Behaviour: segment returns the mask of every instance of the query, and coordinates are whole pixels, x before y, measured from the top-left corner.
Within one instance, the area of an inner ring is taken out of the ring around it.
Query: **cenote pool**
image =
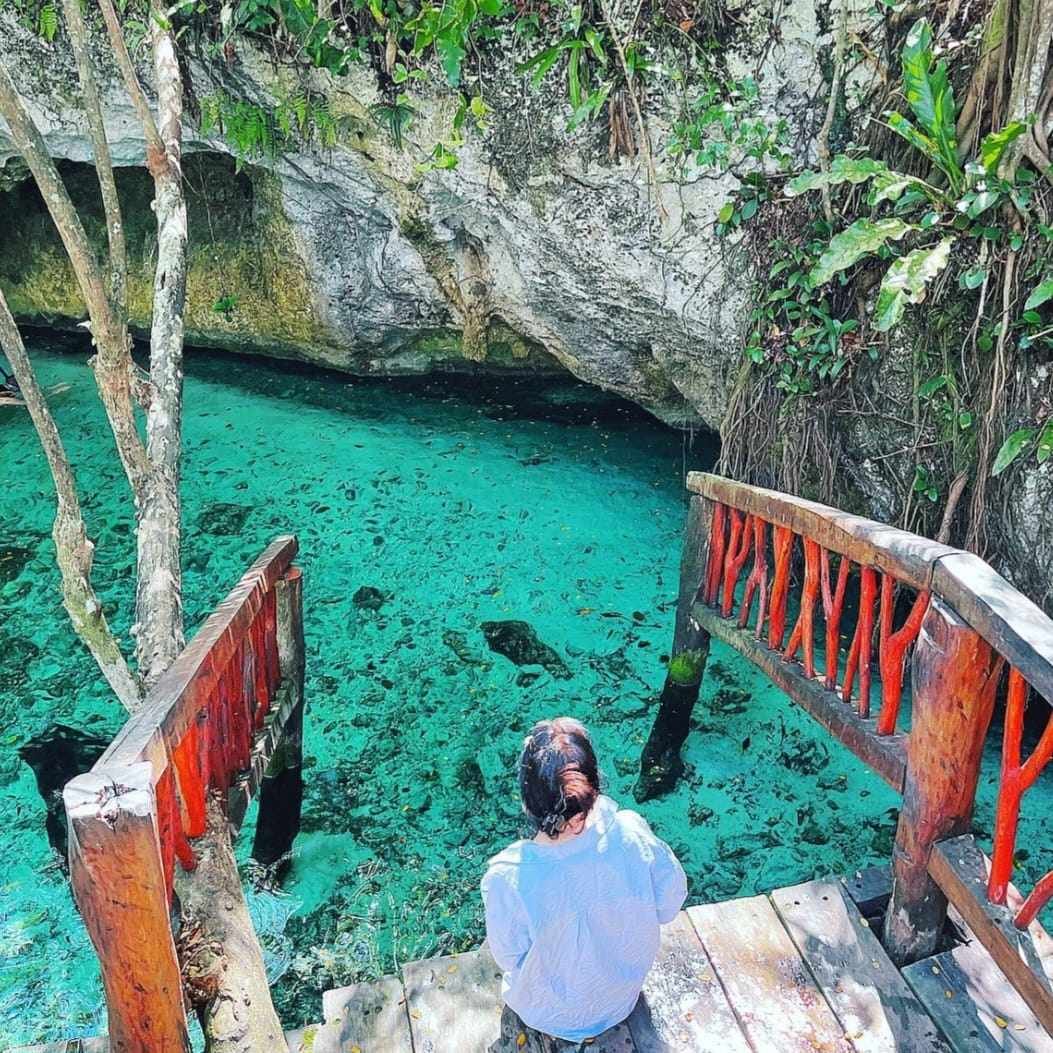
[[[285,1024],[319,1019],[322,989],[393,971],[406,960],[474,946],[483,936],[477,886],[486,859],[521,831],[512,765],[525,728],[541,716],[572,713],[594,730],[610,794],[629,804],[639,753],[649,727],[671,636],[684,501],[680,484],[685,467],[705,467],[711,455],[629,406],[570,382],[366,381],[198,351],[189,357],[185,410],[186,624],[197,625],[274,534],[297,532],[304,571],[308,666],[304,824],[292,869],[281,888],[260,888],[248,863],[244,875]],[[61,610],[50,539],[51,483],[24,410],[0,408],[0,800],[5,828],[0,864],[0,1046],[96,1033],[105,1025],[98,974],[60,867],[44,835],[44,807],[18,747],[58,722],[110,737],[123,720]],[[694,903],[745,893],[888,860],[897,800],[882,783],[727,650],[715,645],[686,758],[689,773],[676,792],[641,809],[686,864]],[[117,628],[126,633],[133,552],[129,502],[81,346],[58,351],[38,334],[32,347],[43,383],[64,387],[51,401],[79,476],[90,531],[97,540],[96,584]],[[480,624],[505,618],[526,621],[566,665],[518,666],[489,650]]]

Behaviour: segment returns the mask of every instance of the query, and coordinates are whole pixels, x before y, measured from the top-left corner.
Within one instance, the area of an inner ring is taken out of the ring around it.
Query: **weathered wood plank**
[[[627,1022],[638,1053],[751,1053],[715,971],[686,913],[681,912],[671,924],[663,927],[659,955],[645,983],[641,998]]]
[[[357,1046],[367,1053],[412,1053],[412,1043],[404,989],[399,977],[389,976],[374,983],[363,983],[325,992],[323,996],[323,1013],[326,1023],[324,1030],[334,1037],[333,1053]],[[317,1053],[323,1053],[327,1046],[316,1044]]]
[[[705,948],[753,1050],[783,1053],[852,1053],[853,1048],[842,1027],[818,987],[768,899],[764,895],[721,903],[687,908],[689,916]]]
[[[186,1053],[190,1048],[180,969],[169,918],[169,902],[161,855],[149,764],[113,767],[111,779],[92,772],[79,775],[65,786],[63,796],[69,824],[70,878],[74,896],[102,968],[112,1053]]]
[[[1000,969],[978,941],[973,941],[904,968],[903,976],[947,1037],[955,1053],[1053,1053],[1053,1040],[1017,993],[1006,981]]]
[[[99,760],[98,765],[134,763],[143,760],[152,760],[164,752],[158,748],[159,742],[173,748],[183,737],[191,720],[196,717],[199,706],[184,704],[184,700],[210,691],[264,602],[263,597],[289,567],[297,551],[297,539],[292,535],[279,537],[269,545],[205,622],[185,649],[151,690],[141,710],[127,722]]]
[[[712,635],[728,644],[764,671],[771,680],[895,789],[901,792],[904,780],[906,736],[900,734],[881,736],[876,735],[876,720],[860,718],[854,708],[842,702],[839,695],[826,689],[819,678],[806,678],[800,666],[784,660],[782,656],[754,638],[751,632],[741,629],[703,604],[696,604],[692,609],[692,617]]]
[[[409,963],[402,969],[415,1053],[488,1053],[492,1044],[500,1038],[502,1004],[500,992],[501,973],[486,946],[476,951]]]
[[[500,1033],[498,1039],[487,1048],[487,1053],[580,1053],[583,1047],[581,1042],[570,1042],[545,1035],[526,1026],[514,1012],[506,1006],[502,1010],[500,1020]],[[628,1027],[622,1023],[585,1042],[586,1053],[636,1053]],[[453,1053],[461,1047],[454,1045],[446,1047]]]
[[[1053,621],[1035,604],[1011,585],[982,559],[970,553],[957,551],[940,559],[933,575],[933,586],[978,633],[1015,666],[1036,691],[1053,705]]]
[[[970,834],[936,844],[929,862],[929,870],[933,878],[964,918],[969,928],[1001,969],[1005,976],[1046,1028],[1053,1033],[1053,989],[1031,931],[1017,929],[1013,921],[1014,907],[991,904],[987,899],[986,890],[988,862]]]
[[[946,917],[946,898],[927,870],[935,840],[951,837],[969,830],[985,740],[991,721],[1000,666],[992,647],[942,599],[934,596],[922,623],[913,658],[913,693],[912,726],[907,749],[907,769],[893,852],[893,891],[884,924],[884,945],[899,966],[929,956],[935,951]]]
[[[838,881],[829,880],[809,882],[772,892],[771,899],[786,928],[858,1053],[949,1053],[950,1049],[931,1019],[886,954],[879,941]]]
[[[855,872],[839,879],[846,892],[864,916],[869,916],[882,912],[891,894],[892,876],[890,866],[869,867]]]
[[[759,516],[768,522],[786,527],[819,543],[822,547],[893,575],[900,581],[921,590],[928,588],[936,561],[942,557],[960,551],[926,538],[874,521],[849,514],[825,505],[706,473],[690,472],[687,479],[687,489],[691,492]]]

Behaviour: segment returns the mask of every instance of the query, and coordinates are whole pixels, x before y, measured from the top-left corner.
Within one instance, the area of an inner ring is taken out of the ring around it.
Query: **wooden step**
[[[808,882],[771,893],[771,900],[801,955],[858,1053],[950,1053],[950,1047],[897,969],[838,880]]]
[[[1053,1040],[1020,996],[1006,980],[1000,968],[978,940],[973,941],[903,968],[903,975],[929,1014],[941,1028],[955,1053],[1053,1053]]]
[[[336,1053],[343,1053],[356,1047],[367,1053],[413,1053],[405,993],[399,977],[389,976],[374,983],[362,983],[328,991],[323,994],[323,1014],[326,1022],[316,1041],[316,1053]]]
[[[415,1053],[490,1053],[492,1045],[499,1040],[501,1033],[501,973],[486,946],[476,951],[408,963],[403,970],[406,999]]]
[[[688,914],[723,984],[729,1000],[753,1049],[780,1053],[852,1053],[853,1048],[842,1027],[815,982],[769,900],[764,895],[726,902],[688,908]]]
[[[638,1053],[751,1053],[715,971],[687,914],[682,911],[671,924],[663,927],[659,955],[645,983],[641,998],[627,1022]]]

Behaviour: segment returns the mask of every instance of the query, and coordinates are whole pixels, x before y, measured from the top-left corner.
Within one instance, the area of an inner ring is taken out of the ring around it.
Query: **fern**
[[[38,35],[50,43],[54,41],[58,28],[58,14],[55,5],[50,0],[40,8],[37,24]]]

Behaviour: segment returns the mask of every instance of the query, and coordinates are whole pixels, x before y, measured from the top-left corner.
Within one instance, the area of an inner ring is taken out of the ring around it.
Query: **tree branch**
[[[99,353],[95,369],[97,383],[123,467],[134,495],[138,498],[148,469],[145,449],[136,428],[131,383],[132,360],[126,327],[115,311],[106,290],[101,269],[78,215],[40,133],[27,113],[6,68],[0,63],[0,113],[8,123],[15,144],[31,171],[68,254],[92,323],[92,334]]]
[[[74,476],[57,428],[5,298],[0,290],[0,342],[14,372],[49,466],[56,493],[56,512],[52,533],[56,548],[56,558],[61,575],[64,605],[78,635],[88,648],[117,697],[129,712],[134,712],[142,702],[140,686],[129,670],[117,639],[108,625],[102,606],[91,584],[94,545],[86,535]]]
[[[95,165],[105,213],[110,260],[110,292],[113,305],[124,320],[127,301],[127,257],[121,212],[104,122],[98,87],[90,57],[88,35],[82,14],[79,0],[62,0],[67,26],[76,60],[88,129],[92,143]]]

